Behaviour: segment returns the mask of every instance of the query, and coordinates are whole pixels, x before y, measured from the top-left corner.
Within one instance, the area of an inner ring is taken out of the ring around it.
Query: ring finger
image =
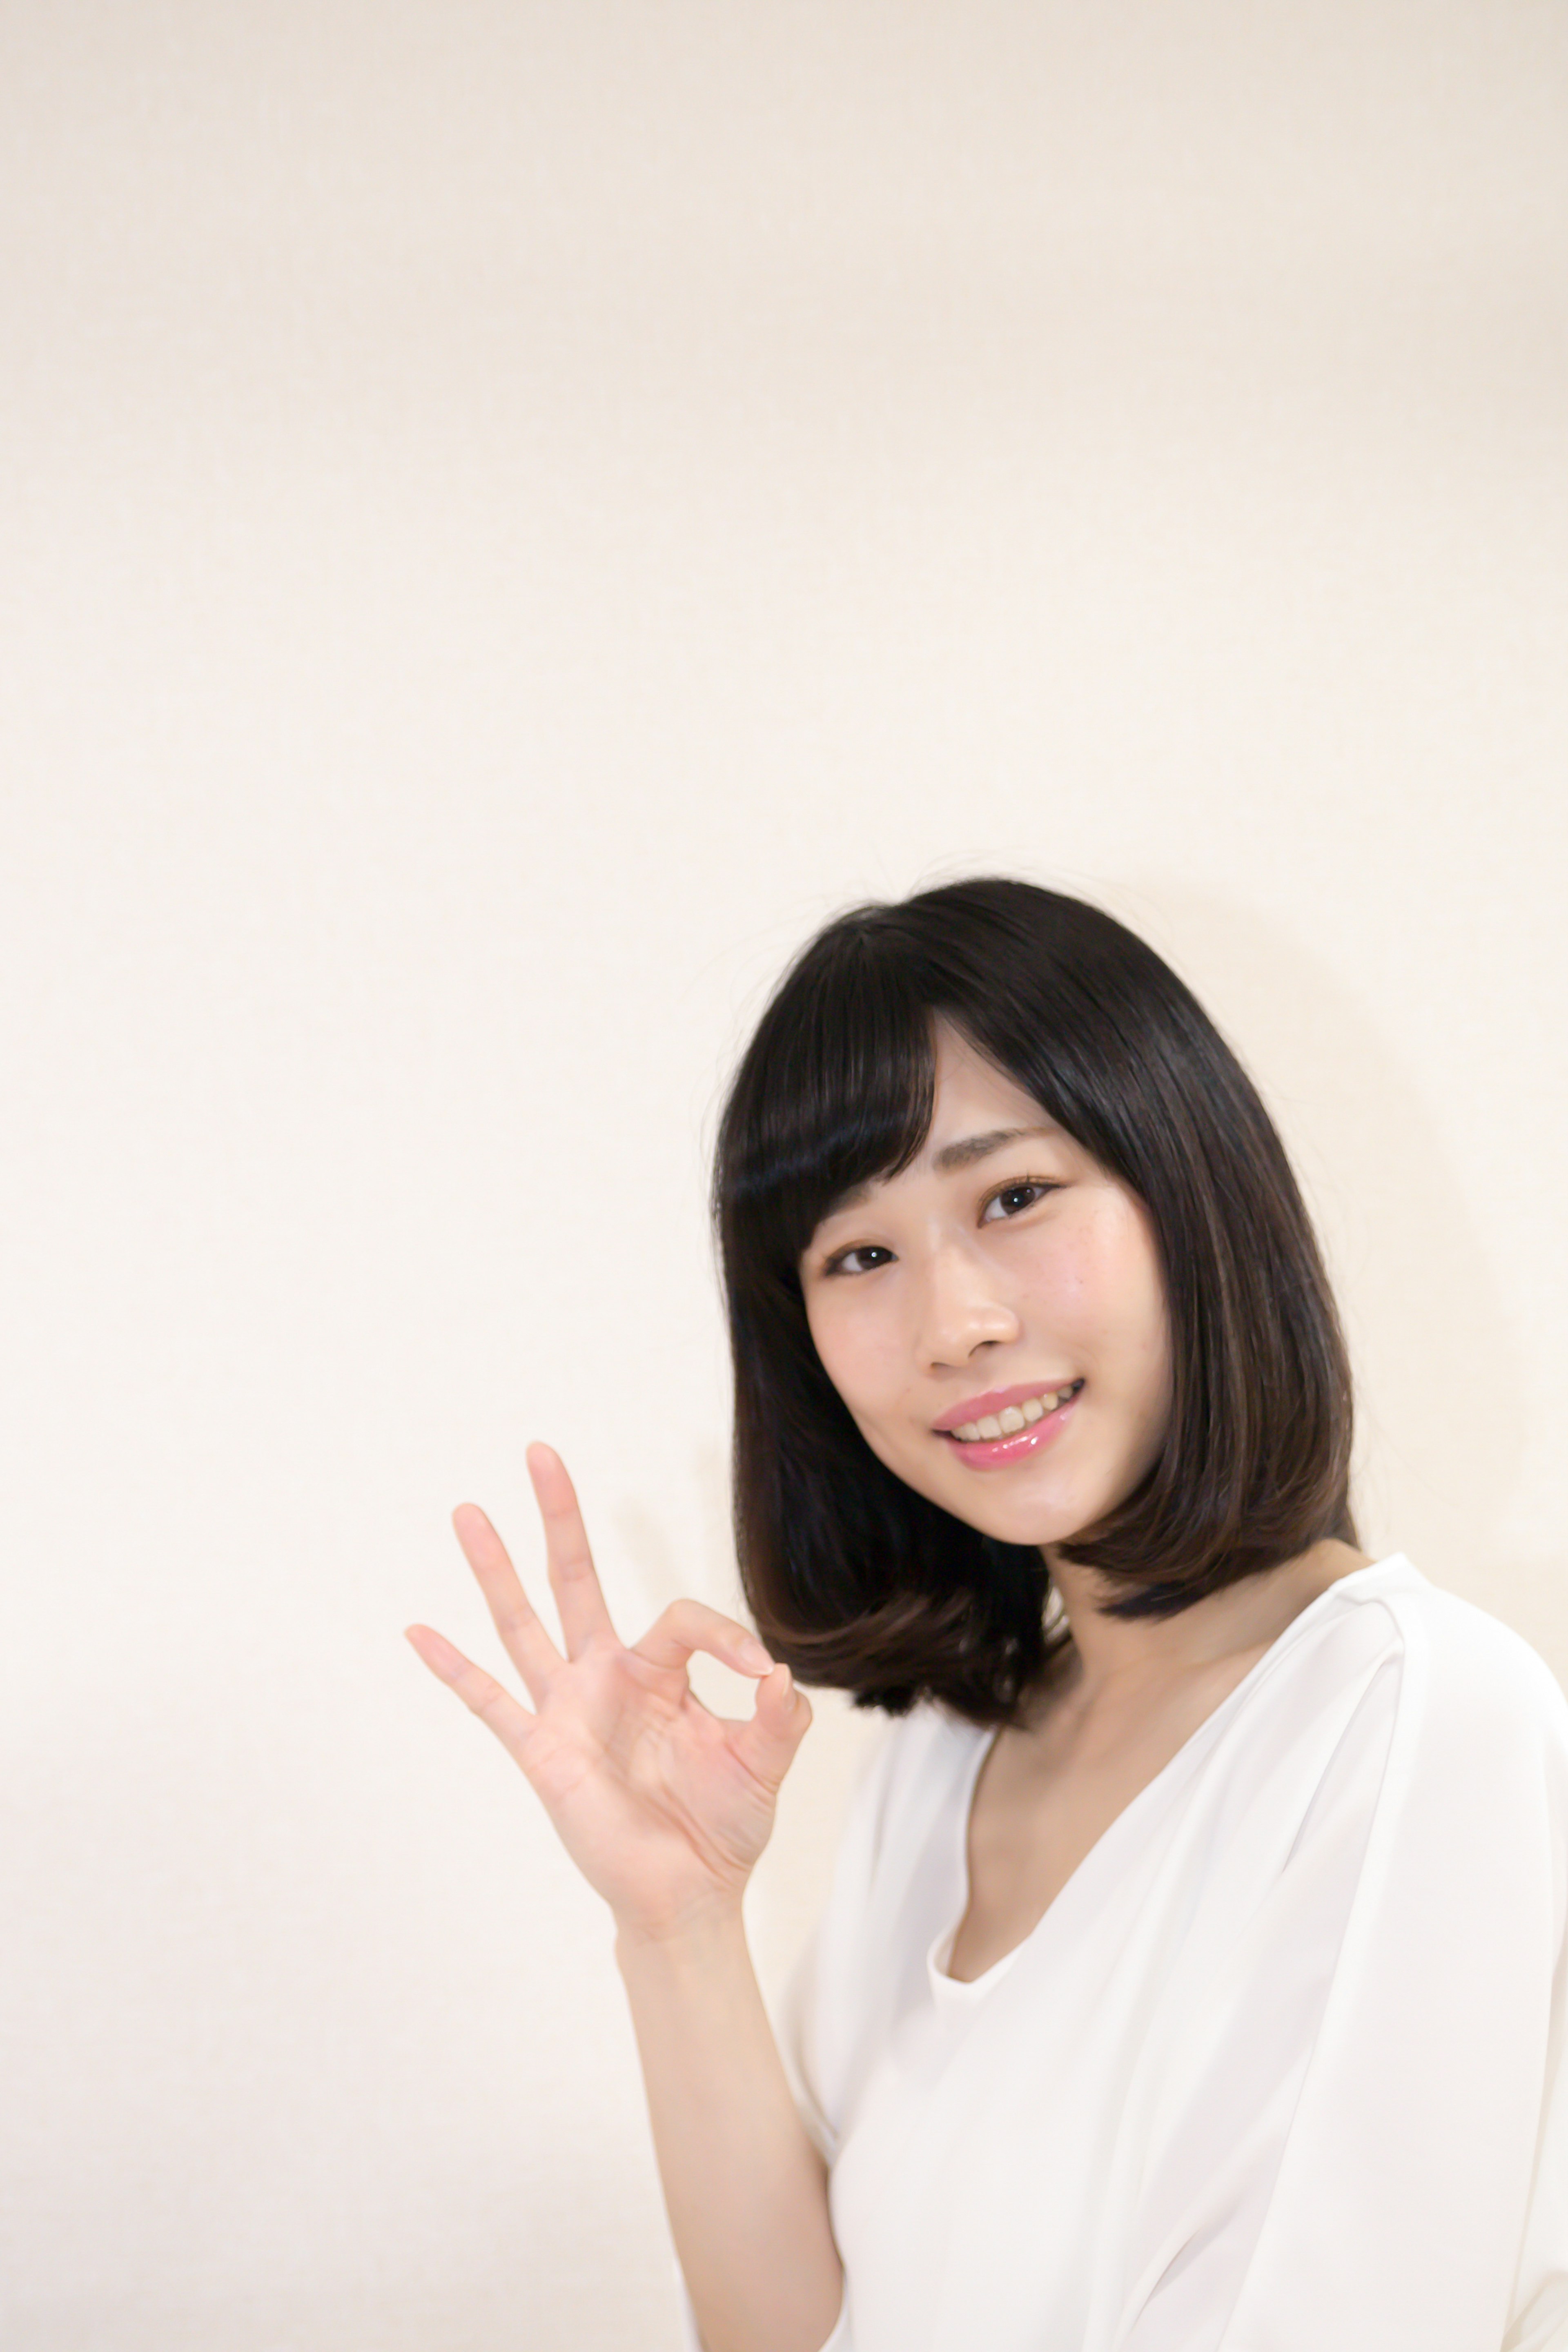
[[[542,1621],[530,1603],[500,1537],[483,1511],[474,1504],[460,1504],[451,1516],[457,1537],[482,1592],[501,1642],[536,1705],[563,1660]]]

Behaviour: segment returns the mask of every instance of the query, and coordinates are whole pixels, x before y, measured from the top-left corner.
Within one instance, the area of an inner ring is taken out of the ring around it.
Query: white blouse
[[[929,1705],[889,1727],[853,1801],[828,1906],[793,1984],[781,2036],[807,2125],[830,2164],[831,2219],[847,2273],[843,2311],[823,2352],[1565,2352],[1568,2328],[1568,1699],[1531,1646],[1481,1610],[1436,1588],[1399,1554],[1343,1577],[1311,1603],[1102,1835],[1022,1944],[973,1983],[951,1979],[943,1965],[966,1907],[969,1804],[992,1735]]]

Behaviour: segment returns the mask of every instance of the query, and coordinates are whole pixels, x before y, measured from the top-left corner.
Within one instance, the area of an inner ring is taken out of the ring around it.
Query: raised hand
[[[421,1659],[500,1738],[542,1801],[569,1853],[614,1911],[621,1930],[655,1937],[678,1932],[714,1910],[735,1907],[771,1831],[778,1789],[812,1718],[810,1704],[746,1629],[695,1600],[674,1601],[637,1645],[627,1648],[616,1634],[595,1572],[574,1491],[561,1458],[547,1445],[528,1448],[527,1465],[543,1520],[549,1575],[563,1629],[563,1656],[532,1608],[496,1531],[477,1506],[458,1506],[453,1524],[501,1640],[532,1702],[531,1709],[431,1628],[410,1626],[406,1635]],[[716,1717],[692,1692],[687,1661],[700,1650],[759,1680],[754,1712],[748,1721]]]

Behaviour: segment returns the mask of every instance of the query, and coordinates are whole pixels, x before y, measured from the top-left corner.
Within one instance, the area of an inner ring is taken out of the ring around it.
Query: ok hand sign
[[[532,1608],[496,1531],[477,1506],[458,1506],[453,1524],[504,1646],[533,1704],[529,1707],[429,1627],[410,1626],[406,1636],[423,1661],[503,1742],[542,1800],[572,1858],[613,1909],[619,1928],[640,1937],[666,1937],[719,1909],[738,1908],[746,1881],[771,1832],[778,1789],[813,1717],[807,1700],[746,1629],[692,1599],[674,1601],[632,1648],[616,1636],[598,1582],[574,1488],[561,1458],[547,1445],[528,1448],[527,1465],[543,1520],[549,1574],[565,1642],[563,1657]],[[717,1717],[693,1694],[685,1668],[699,1650],[758,1680],[755,1711],[748,1721]]]

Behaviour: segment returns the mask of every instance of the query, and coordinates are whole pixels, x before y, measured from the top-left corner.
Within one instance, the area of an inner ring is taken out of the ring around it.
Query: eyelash
[[[1040,1199],[1060,1187],[1052,1180],[1025,1179],[1012,1181],[998,1187],[985,1197],[982,1212],[996,1201],[1016,1192],[1032,1192]],[[855,1255],[884,1248],[879,1244],[849,1245],[837,1253],[825,1263],[822,1270],[824,1276],[836,1276],[847,1273],[843,1261]],[[863,1267],[850,1272],[850,1277],[879,1269]],[[1010,1217],[1000,1220],[984,1220],[983,1214],[983,1222],[1011,1222]],[[1026,1209],[1037,1204],[1035,1201],[1025,1204]],[[1019,1210],[1014,1214],[1022,1214],[1025,1211]]]

